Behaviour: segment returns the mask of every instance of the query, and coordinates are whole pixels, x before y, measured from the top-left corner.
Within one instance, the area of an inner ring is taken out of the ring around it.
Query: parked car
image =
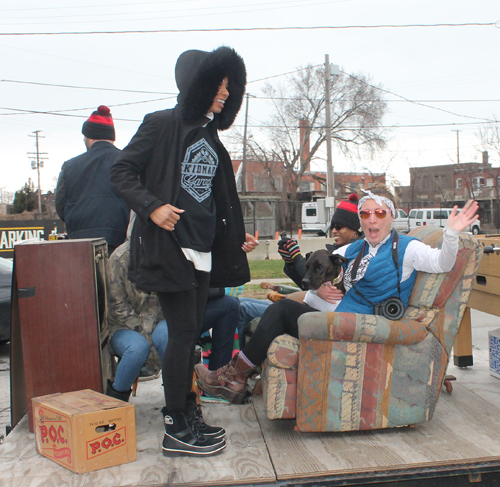
[[[7,343],[10,339],[10,327],[11,305],[11,289],[13,266],[12,261],[0,257],[0,343]]]
[[[409,229],[410,231],[421,226],[435,226],[444,227],[449,216],[453,208],[422,208],[418,209],[411,209],[409,215]],[[477,219],[473,224],[467,227],[466,231],[476,235],[480,234],[481,224]]]
[[[408,233],[409,231],[409,225],[408,216],[404,210],[400,209],[399,209],[397,210],[396,211],[396,216],[393,222],[393,227],[397,232],[402,233]]]

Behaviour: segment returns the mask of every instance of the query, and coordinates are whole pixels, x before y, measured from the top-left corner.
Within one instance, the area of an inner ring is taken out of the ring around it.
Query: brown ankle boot
[[[234,404],[241,404],[246,396],[246,385],[248,377],[254,372],[255,368],[250,366],[237,354],[227,365],[222,367],[215,371],[210,371],[202,364],[196,364],[195,369],[198,379],[198,386],[205,392],[216,397],[221,397]]]

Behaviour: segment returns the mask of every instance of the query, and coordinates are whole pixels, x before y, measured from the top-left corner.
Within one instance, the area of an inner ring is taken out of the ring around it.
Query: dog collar
[[[342,280],[344,272],[343,268],[341,268],[341,272],[339,274],[335,279],[330,282],[329,281],[329,285],[334,285],[338,283]]]

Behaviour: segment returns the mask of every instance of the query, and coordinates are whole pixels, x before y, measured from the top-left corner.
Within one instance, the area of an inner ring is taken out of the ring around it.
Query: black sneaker
[[[193,428],[203,435],[209,437],[220,439],[225,438],[226,432],[224,428],[215,426],[211,426],[205,423],[204,419],[202,414],[201,405],[197,404],[194,409],[192,418],[188,416],[188,422],[193,422]]]
[[[164,414],[165,434],[162,445],[163,455],[172,457],[185,455],[190,456],[206,456],[215,454],[221,451],[226,447],[226,443],[224,439],[219,439],[202,435],[188,424],[186,417],[184,413]]]

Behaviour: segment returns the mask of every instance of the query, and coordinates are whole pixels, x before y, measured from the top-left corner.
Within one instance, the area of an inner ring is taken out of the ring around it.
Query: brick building
[[[477,200],[479,204],[479,215],[483,230],[498,231],[500,224],[499,186],[500,168],[493,168],[488,160],[488,152],[482,152],[482,163],[466,163],[410,168],[410,185],[397,187],[394,189],[399,200],[399,206],[406,211],[414,208],[463,206],[466,201],[471,198]]]

